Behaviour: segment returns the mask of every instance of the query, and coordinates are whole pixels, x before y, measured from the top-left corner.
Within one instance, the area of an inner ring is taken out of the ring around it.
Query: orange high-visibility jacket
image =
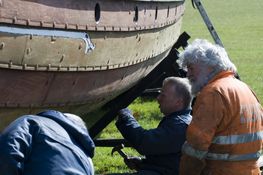
[[[246,84],[235,78],[233,73],[228,71],[223,71],[217,75],[202,89],[197,98],[193,108],[193,119],[187,130],[187,142],[183,147],[183,151],[185,155],[191,158],[197,158],[201,160],[205,160],[206,164],[202,174],[223,175],[259,175],[259,169],[256,162],[261,153],[263,134],[262,126],[263,118],[263,109],[255,95]],[[184,162],[184,159],[182,159],[183,168],[187,168],[187,164],[191,163],[191,161]]]

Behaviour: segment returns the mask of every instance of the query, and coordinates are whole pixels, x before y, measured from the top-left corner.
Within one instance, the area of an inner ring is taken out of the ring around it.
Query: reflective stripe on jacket
[[[187,155],[195,157],[199,159],[206,159],[207,164],[205,168],[220,169],[221,172],[229,174],[225,164],[231,164],[233,169],[237,168],[238,170],[236,174],[241,175],[242,171],[249,175],[247,172],[251,172],[248,167],[252,167],[256,168],[256,161],[260,155],[262,147],[263,134],[262,126],[263,110],[254,94],[246,84],[236,79],[232,72],[226,71],[220,73],[205,86],[197,97],[193,110],[193,119],[188,128],[187,135],[187,139],[188,143],[184,145],[184,151]],[[246,167],[241,166],[237,163],[241,161],[246,161]]]

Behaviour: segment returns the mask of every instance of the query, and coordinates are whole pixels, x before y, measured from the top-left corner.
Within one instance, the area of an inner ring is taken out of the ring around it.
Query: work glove
[[[118,114],[119,116],[126,115],[132,115],[132,111],[131,110],[127,108],[122,108],[124,109],[119,110]]]
[[[121,109],[118,113],[118,120],[123,121],[124,121],[129,118],[133,118],[133,115],[131,110],[127,108],[125,108]]]
[[[125,163],[130,169],[138,171],[140,168],[142,163],[142,159],[140,157],[136,157],[132,156],[130,157],[124,158],[124,161]]]

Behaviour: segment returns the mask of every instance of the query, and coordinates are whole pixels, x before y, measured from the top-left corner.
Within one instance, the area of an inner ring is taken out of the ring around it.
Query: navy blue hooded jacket
[[[123,136],[140,154],[145,155],[146,159],[144,159],[143,164],[140,166],[142,170],[148,170],[157,172],[163,175],[179,175],[179,163],[181,155],[181,148],[186,139],[186,131],[187,127],[191,121],[192,117],[190,114],[190,110],[184,110],[176,112],[164,117],[159,124],[157,128],[148,130],[142,128],[128,110],[126,109],[120,111],[119,117],[116,123],[117,127]]]
[[[19,118],[14,121],[5,129],[0,138],[0,174],[3,175],[79,175],[93,175],[93,167],[91,159],[93,157],[95,145],[90,137],[86,128],[81,127],[67,118],[64,114],[57,111],[46,111],[35,115],[26,115]]]

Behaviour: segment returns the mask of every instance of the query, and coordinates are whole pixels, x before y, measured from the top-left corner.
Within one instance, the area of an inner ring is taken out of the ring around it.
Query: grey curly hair
[[[214,69],[214,73],[216,73],[227,70],[236,73],[237,69],[235,65],[231,62],[225,49],[218,45],[215,45],[203,39],[196,39],[191,43],[193,44],[188,45],[185,50],[179,55],[179,59],[177,61],[178,65],[182,68],[186,70],[187,70],[187,65],[192,64],[197,64],[197,63],[203,66],[209,66],[213,68]]]

